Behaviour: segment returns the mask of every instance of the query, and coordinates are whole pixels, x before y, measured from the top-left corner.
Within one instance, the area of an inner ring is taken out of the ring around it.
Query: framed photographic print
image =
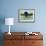
[[[19,9],[18,14],[19,23],[20,22],[35,22],[35,9]]]

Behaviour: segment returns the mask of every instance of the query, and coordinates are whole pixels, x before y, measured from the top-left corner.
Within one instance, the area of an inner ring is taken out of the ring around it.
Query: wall
[[[46,0],[0,0],[0,16],[5,17],[5,18],[8,17],[13,17],[15,19],[15,23],[14,26],[11,27],[11,31],[14,32],[15,31],[16,32],[20,31],[21,32],[27,32],[27,31],[31,32],[32,30],[32,32],[37,31],[42,32],[46,32]],[[18,20],[18,9],[23,9],[21,8],[26,9],[31,9],[29,8],[33,9],[32,8],[34,9],[35,7],[35,23],[19,23]],[[6,32],[7,31],[8,33],[8,26],[7,26],[4,24],[3,23],[0,27],[0,31],[2,32]]]
[[[15,23],[13,27],[12,26],[11,31],[30,31],[28,32],[34,31],[38,31],[42,32],[46,31],[46,20],[45,22],[46,18],[46,5],[45,7],[46,1],[44,0],[1,0],[1,15],[0,16],[11,17],[13,17],[15,19]],[[32,8],[30,9],[35,8],[35,23],[19,23],[18,20],[18,9],[23,9],[22,8],[24,9],[28,9]],[[3,25],[2,28],[2,32],[9,31],[7,29],[9,28],[5,25]]]

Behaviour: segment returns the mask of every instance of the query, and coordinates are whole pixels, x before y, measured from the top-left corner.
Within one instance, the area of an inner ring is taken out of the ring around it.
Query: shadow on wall
[[[2,31],[2,26],[5,22],[5,17],[4,16],[0,16],[0,46],[3,46],[3,35],[4,33]]]

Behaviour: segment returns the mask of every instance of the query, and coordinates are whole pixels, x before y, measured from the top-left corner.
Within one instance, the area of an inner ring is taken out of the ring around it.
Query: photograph
[[[20,22],[35,22],[35,9],[19,9],[18,14],[19,23]]]

